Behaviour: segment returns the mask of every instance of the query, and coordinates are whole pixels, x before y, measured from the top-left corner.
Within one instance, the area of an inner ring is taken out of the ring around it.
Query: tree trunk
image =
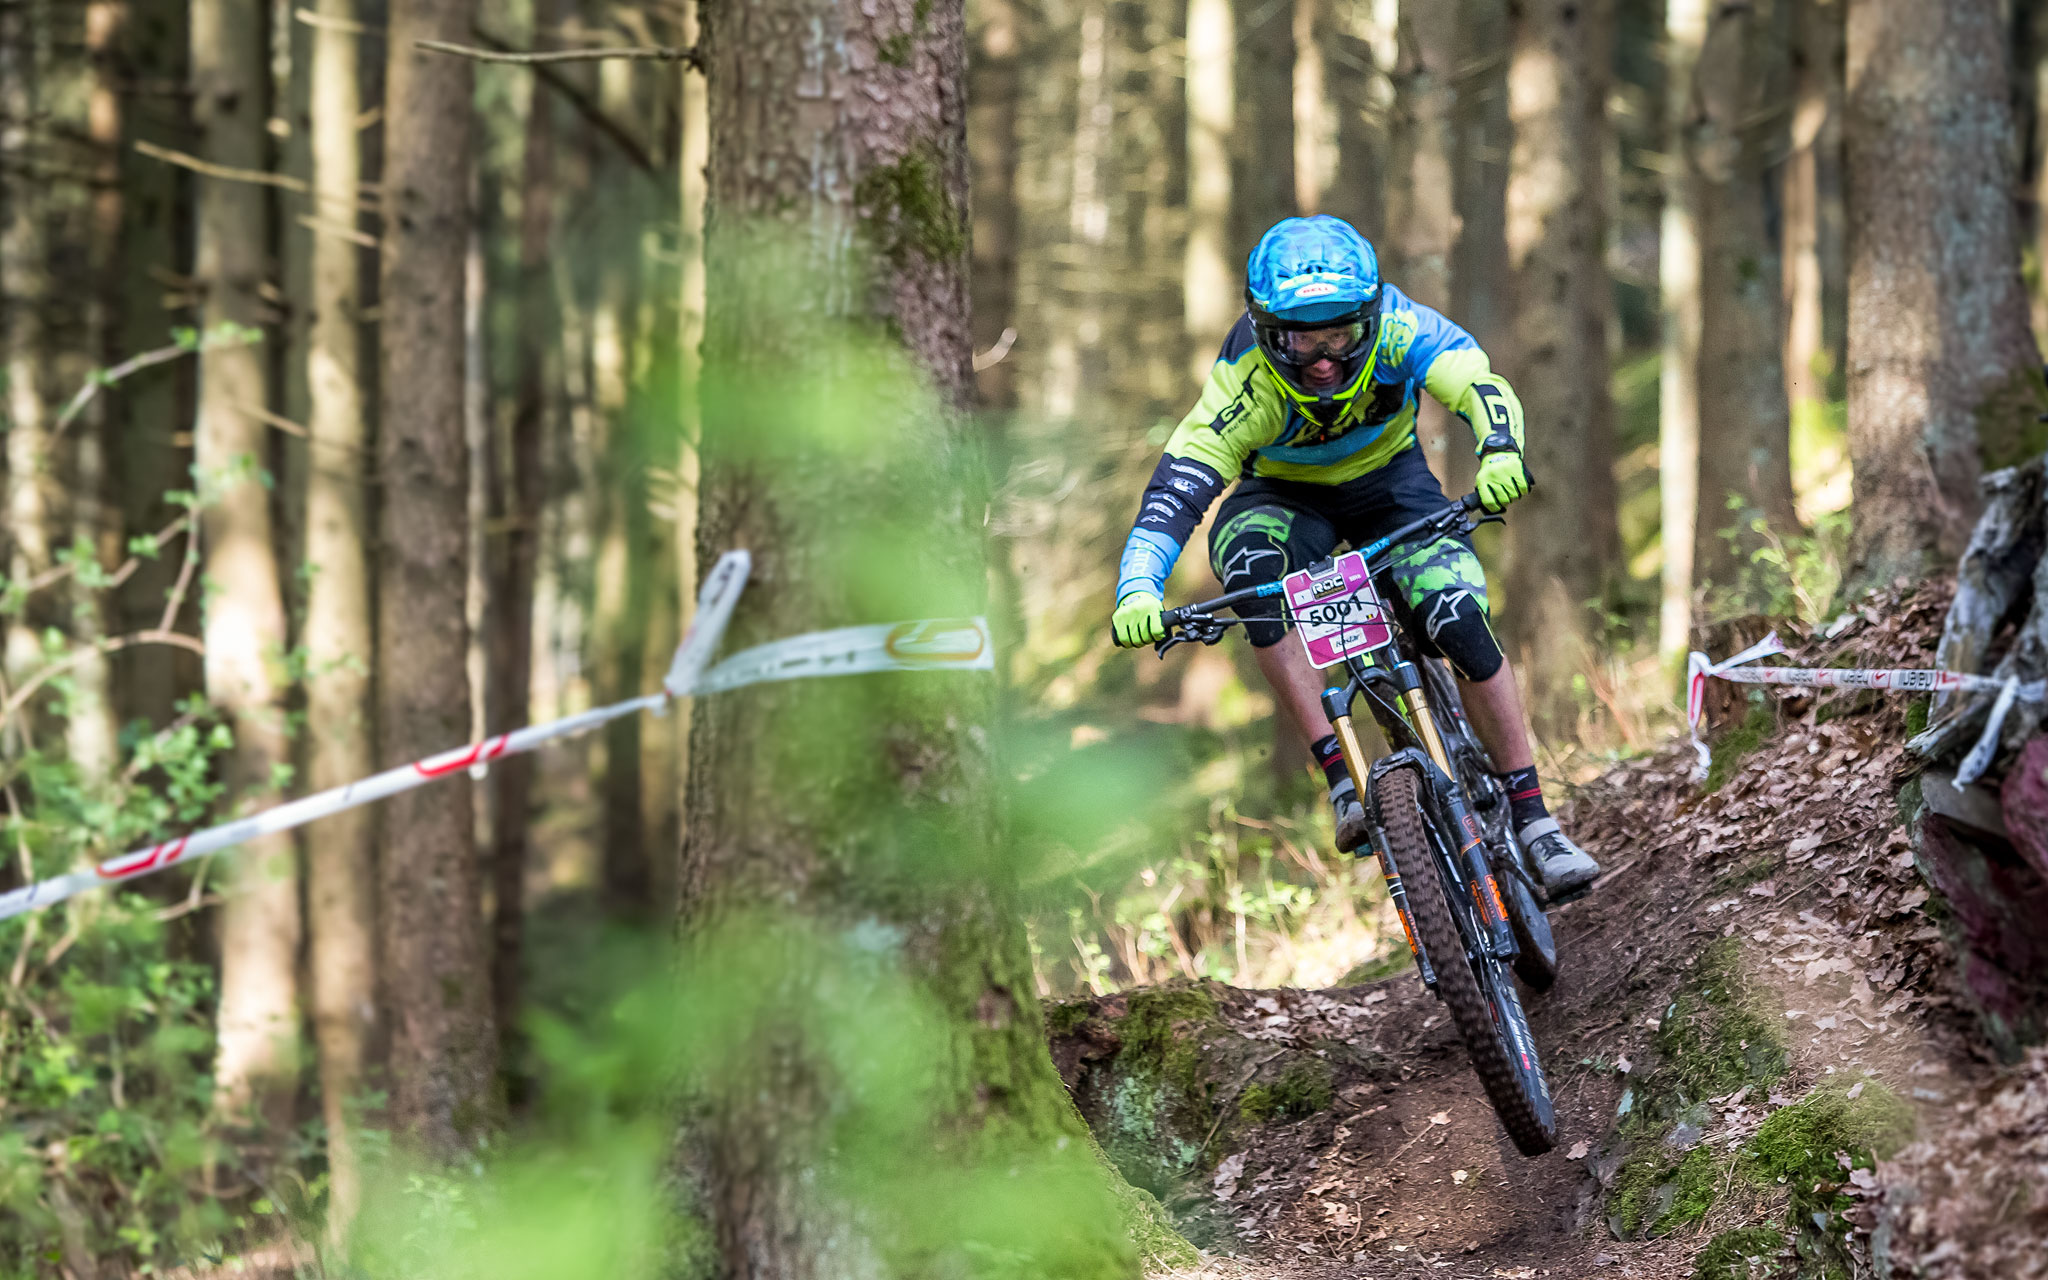
[[[1295,44],[1291,5],[1273,0],[1231,0],[1235,41],[1232,149],[1232,182],[1231,257],[1240,263],[1271,224],[1296,213],[1294,82]],[[1214,91],[1191,80],[1191,91]]]
[[[992,696],[985,676],[915,673],[769,685],[706,699],[695,710],[681,893],[694,944],[687,975],[730,1000],[734,1019],[696,1059],[708,1124],[693,1135],[724,1275],[800,1277],[947,1268],[964,1229],[980,1243],[992,1232],[1036,1274],[1135,1275],[1085,1156],[1064,1168],[1056,1149],[1085,1153],[1085,1137],[1048,1060],[1026,947],[994,834],[983,739]],[[881,619],[979,611],[984,578],[979,501],[960,415],[971,377],[966,278],[963,14],[960,3],[856,5],[845,0],[766,0],[705,9],[711,124],[709,283],[699,556],[746,546],[755,562],[729,644]],[[835,1039],[824,1011],[845,999],[867,1009],[893,992],[921,1013]],[[1035,1221],[1027,1206],[1072,1192],[1057,1221]],[[877,1050],[896,1064],[879,1074],[861,1065]],[[846,466],[842,436],[859,441],[860,465]],[[1002,1164],[998,1189],[977,1155]],[[893,1154],[917,1150],[914,1173]]]
[[[1401,6],[1401,58],[1394,70],[1395,113],[1390,182],[1387,193],[1387,232],[1382,250],[1382,270],[1415,300],[1441,311],[1451,311],[1451,260],[1459,229],[1453,162],[1459,29],[1456,9],[1439,1]],[[1419,412],[1418,433],[1435,473],[1449,484],[1456,455],[1470,454],[1470,431],[1431,397],[1424,396]]]
[[[1505,0],[1459,0],[1456,62],[1453,74],[1452,165],[1453,202],[1458,218],[1449,274],[1450,315],[1488,348],[1500,348],[1507,338],[1510,318],[1507,294],[1509,275],[1506,239],[1506,186],[1512,138],[1508,111],[1507,74],[1510,34]],[[1444,485],[1451,494],[1468,491],[1477,468],[1469,449],[1449,450]]]
[[[418,51],[415,40],[469,41],[474,0],[395,0],[390,9],[386,120],[405,124],[387,133],[384,181],[378,468],[382,489],[377,587],[380,630],[375,678],[379,752],[387,764],[418,758],[462,740],[471,729],[465,615],[468,474],[463,417],[464,265],[470,211],[471,63]],[[473,1145],[492,1121],[495,1051],[468,778],[457,777],[387,800],[382,809],[381,959],[391,1027],[391,1116],[394,1127],[417,1148],[446,1160]]]
[[[1327,43],[1323,53],[1323,76],[1333,121],[1333,172],[1322,192],[1321,211],[1347,220],[1376,244],[1387,231],[1388,172],[1394,96],[1390,75],[1397,61],[1398,14],[1393,4],[1328,4],[1317,27]]]
[[[2005,35],[1998,0],[1959,0],[1934,6],[1906,0],[1848,0],[1846,118],[1849,265],[1849,437],[1854,476],[1853,580],[1868,583],[1931,572],[1952,561],[1966,543],[1979,506],[1976,481],[1983,466],[2013,463],[2034,437],[2041,395],[2040,357],[2031,333],[2010,190],[2012,133],[2006,89]]]
[[[1507,604],[1511,628],[1527,665],[1522,682],[1535,725],[1545,735],[1570,733],[1576,726],[1573,677],[1582,676],[1597,618],[1586,604],[1603,596],[1618,554],[1612,467],[1613,451],[1605,337],[1609,289],[1604,262],[1603,149],[1607,40],[1612,11],[1606,0],[1513,0],[1514,42],[1509,74],[1510,111],[1515,131],[1507,193],[1507,232],[1514,305],[1512,356],[1503,365],[1528,411],[1527,463],[1537,485],[1512,511]]]
[[[492,673],[496,691],[492,702],[500,733],[529,723],[533,655],[534,601],[545,490],[548,335],[553,332],[549,265],[556,137],[551,90],[536,80],[525,127],[518,239],[518,288],[515,318],[514,401],[506,456],[508,507],[501,580],[492,593],[496,603]],[[493,769],[492,874],[494,893],[491,974],[496,1027],[508,1050],[516,1035],[522,978],[524,893],[529,843],[533,756],[514,756]],[[536,0],[533,11],[534,46],[554,22],[554,0]]]
[[[203,573],[211,588],[204,607],[205,689],[235,735],[222,775],[237,803],[269,800],[276,770],[289,763],[280,672],[287,636],[266,465],[269,431],[259,416],[271,403],[265,356],[257,346],[218,347],[202,356],[196,462],[202,490],[214,497],[202,520]],[[294,846],[289,837],[275,836],[253,843],[230,862],[235,884],[223,909],[216,1101],[229,1114],[255,1107],[268,1125],[288,1124],[297,1073],[298,1004],[297,963],[302,931]],[[191,6],[191,70],[202,157],[212,164],[247,170],[266,168],[264,14],[255,0],[194,0]],[[267,214],[264,188],[247,182],[200,180],[195,274],[204,291],[203,326],[260,326],[266,316],[258,295],[266,274]]]
[[[973,226],[971,287],[975,350],[995,358],[976,373],[980,404],[992,410],[1009,413],[1017,407],[1016,365],[1003,357],[1020,332],[1017,310],[1018,229],[1019,211],[1016,187],[1020,159],[1019,116],[1024,104],[1022,32],[1024,17],[1016,0],[989,0],[977,5],[970,57],[970,147]]]
[[[188,148],[192,134],[181,100],[150,92],[144,86],[185,83],[186,13],[182,0],[131,0],[121,42],[123,144],[116,157],[122,216],[119,256],[124,300],[116,342],[123,357],[159,347],[169,340],[171,324],[165,281],[189,274],[191,174],[133,150],[135,140]],[[115,397],[118,438],[108,460],[125,530],[131,536],[162,530],[180,512],[164,499],[167,489],[184,487],[191,470],[191,449],[178,441],[193,418],[196,363],[180,360],[124,383]],[[169,646],[134,646],[111,658],[118,720],[164,725],[174,717],[177,701],[200,685],[199,661],[191,652]],[[116,625],[122,633],[158,626],[183,559],[182,543],[140,566],[115,592]],[[196,600],[172,623],[189,633],[195,630]]]
[[[1702,324],[1700,286],[1701,254],[1694,205],[1695,187],[1684,163],[1667,164],[1659,246],[1661,349],[1659,400],[1659,475],[1662,560],[1659,623],[1659,654],[1671,662],[1690,648],[1696,529],[1700,526],[1698,507],[1700,451],[1699,362]],[[1685,124],[1693,108],[1693,78],[1707,31],[1709,0],[1667,0],[1665,24],[1666,156],[1675,159],[1686,154]]]
[[[1234,318],[1242,311],[1241,277],[1233,256],[1231,140],[1235,126],[1235,34],[1231,0],[1188,0],[1186,66],[1188,181],[1188,224],[1183,275],[1183,319],[1190,347],[1190,362],[1195,386],[1205,377]]]
[[[1782,251],[1784,318],[1784,370],[1793,420],[1817,413],[1827,398],[1828,357],[1825,335],[1821,223],[1821,168],[1829,121],[1839,115],[1842,0],[1791,0],[1794,26],[1793,43],[1794,83],[1790,149],[1782,169]]]
[[[306,680],[308,786],[317,791],[367,776],[375,770],[369,675],[374,656],[369,516],[364,473],[370,442],[363,384],[359,246],[334,234],[319,234],[313,239],[306,381],[309,390],[306,560],[319,568],[308,585],[305,626]],[[362,1090],[375,1023],[376,975],[374,814],[359,809],[318,822],[306,830],[311,987],[331,1176],[329,1237],[342,1239],[360,1198],[360,1163],[348,1106]],[[313,204],[325,220],[353,227],[357,220],[343,212],[356,203],[360,186],[358,39],[348,28],[358,20],[356,0],[317,0],[323,24],[312,29],[309,77]]]
[[[1686,163],[1698,214],[1700,327],[1698,394],[1700,437],[1694,577],[1734,588],[1750,552],[1762,544],[1749,525],[1760,516],[1779,537],[1797,533],[1789,455],[1789,413],[1783,365],[1780,268],[1768,210],[1770,172],[1787,150],[1788,134],[1784,103],[1789,93],[1785,12],[1788,0],[1716,5],[1697,63],[1692,102],[1684,124]],[[1722,530],[1739,529],[1733,543]]]

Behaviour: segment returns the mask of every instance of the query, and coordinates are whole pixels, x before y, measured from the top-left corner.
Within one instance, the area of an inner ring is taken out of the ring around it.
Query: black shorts
[[[1272,581],[1332,555],[1342,543],[1361,547],[1447,505],[1447,500],[1420,447],[1412,445],[1382,467],[1341,485],[1326,485],[1256,477],[1243,479],[1218,510],[1210,538],[1211,565],[1227,592]],[[1452,535],[1428,544],[1402,544],[1375,585],[1423,652],[1448,658],[1468,680],[1486,680],[1499,669],[1503,657],[1488,625],[1485,577],[1468,535]],[[1263,619],[1246,625],[1251,642],[1259,648],[1277,643],[1284,633],[1278,598],[1267,598],[1238,609],[1240,617]]]

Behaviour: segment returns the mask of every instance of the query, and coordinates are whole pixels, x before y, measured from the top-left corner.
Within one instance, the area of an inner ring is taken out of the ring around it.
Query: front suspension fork
[[[1486,933],[1487,950],[1498,959],[1511,959],[1517,952],[1504,901],[1485,855],[1481,825],[1454,785],[1432,786],[1461,845],[1455,855]],[[1400,695],[1403,710],[1429,758],[1447,782],[1455,776],[1418,671],[1413,662],[1397,662],[1388,673]],[[1356,683],[1323,693],[1324,710],[1339,740],[1361,804],[1370,796],[1363,768],[1364,755],[1349,713]],[[1434,985],[1434,972],[1416,942],[1405,892],[1384,840],[1375,828],[1374,839],[1388,886],[1427,984]]]

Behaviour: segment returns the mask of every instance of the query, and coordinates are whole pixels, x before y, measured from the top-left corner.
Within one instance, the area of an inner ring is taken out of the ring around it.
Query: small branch
[[[371,250],[379,250],[380,244],[378,238],[352,226],[307,214],[302,214],[297,217],[298,224],[319,234],[330,235]]]
[[[252,345],[261,341],[261,335],[249,336],[235,334],[222,336],[204,335],[197,344],[176,343],[138,354],[94,376],[81,387],[61,412],[53,427],[54,433],[61,435],[78,417],[103,388],[119,382],[145,369],[189,355],[224,346]]]
[[[41,669],[14,691],[0,707],[0,725],[12,719],[40,688],[56,677],[81,665],[91,659],[141,644],[162,644],[184,648],[203,655],[205,649],[199,640],[175,631],[152,629],[120,637],[103,639],[71,654],[62,660]]]
[[[299,438],[307,438],[310,434],[306,427],[287,418],[273,412],[262,406],[239,402],[234,402],[231,407],[238,412],[258,422]]]
[[[421,50],[468,58],[484,62],[537,66],[563,63],[614,60],[641,60],[679,62],[702,69],[701,53],[694,47],[642,46],[549,51],[522,51],[479,48],[432,40],[416,40],[415,47]]]
[[[382,39],[386,36],[383,28],[375,28],[359,22],[322,15],[307,8],[296,8],[292,14],[298,22],[315,29],[328,30],[351,35]]]
[[[73,560],[52,568],[28,581],[22,588],[25,594],[32,594],[65,579],[77,571],[79,561]],[[140,566],[140,556],[131,555],[109,574],[106,586],[110,588],[120,587]],[[178,517],[154,535],[154,540],[160,544],[168,541],[186,528],[191,518],[188,513]]]
[[[190,170],[203,176],[272,187],[328,204],[344,205],[367,212],[381,212],[381,206],[377,201],[360,197],[352,199],[314,191],[307,182],[287,175],[258,170],[215,164],[186,153],[139,140],[133,144],[138,153]]]
[[[649,173],[655,173],[658,168],[654,157],[629,129],[613,117],[581,87],[551,63],[557,58],[532,64],[539,78],[561,96],[587,121],[612,140],[636,166]],[[506,54],[506,60],[516,60],[517,52],[505,41],[479,27],[473,29],[478,39],[490,48],[484,52]]]
[[[166,632],[172,630],[198,566],[200,555],[200,542],[199,531],[196,527],[186,541],[186,554],[177,579],[167,598],[166,605],[157,630]]]

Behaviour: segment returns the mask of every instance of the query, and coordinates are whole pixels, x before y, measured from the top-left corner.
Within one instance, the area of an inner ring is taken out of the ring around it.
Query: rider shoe
[[[1336,848],[1342,852],[1354,851],[1367,841],[1367,828],[1366,817],[1351,779],[1346,777],[1330,789],[1329,796],[1335,815]]]
[[[1525,825],[1517,834],[1518,841],[1534,858],[1539,868],[1545,893],[1554,905],[1583,895],[1600,873],[1600,867],[1594,859],[1565,836],[1554,818],[1547,816]]]

